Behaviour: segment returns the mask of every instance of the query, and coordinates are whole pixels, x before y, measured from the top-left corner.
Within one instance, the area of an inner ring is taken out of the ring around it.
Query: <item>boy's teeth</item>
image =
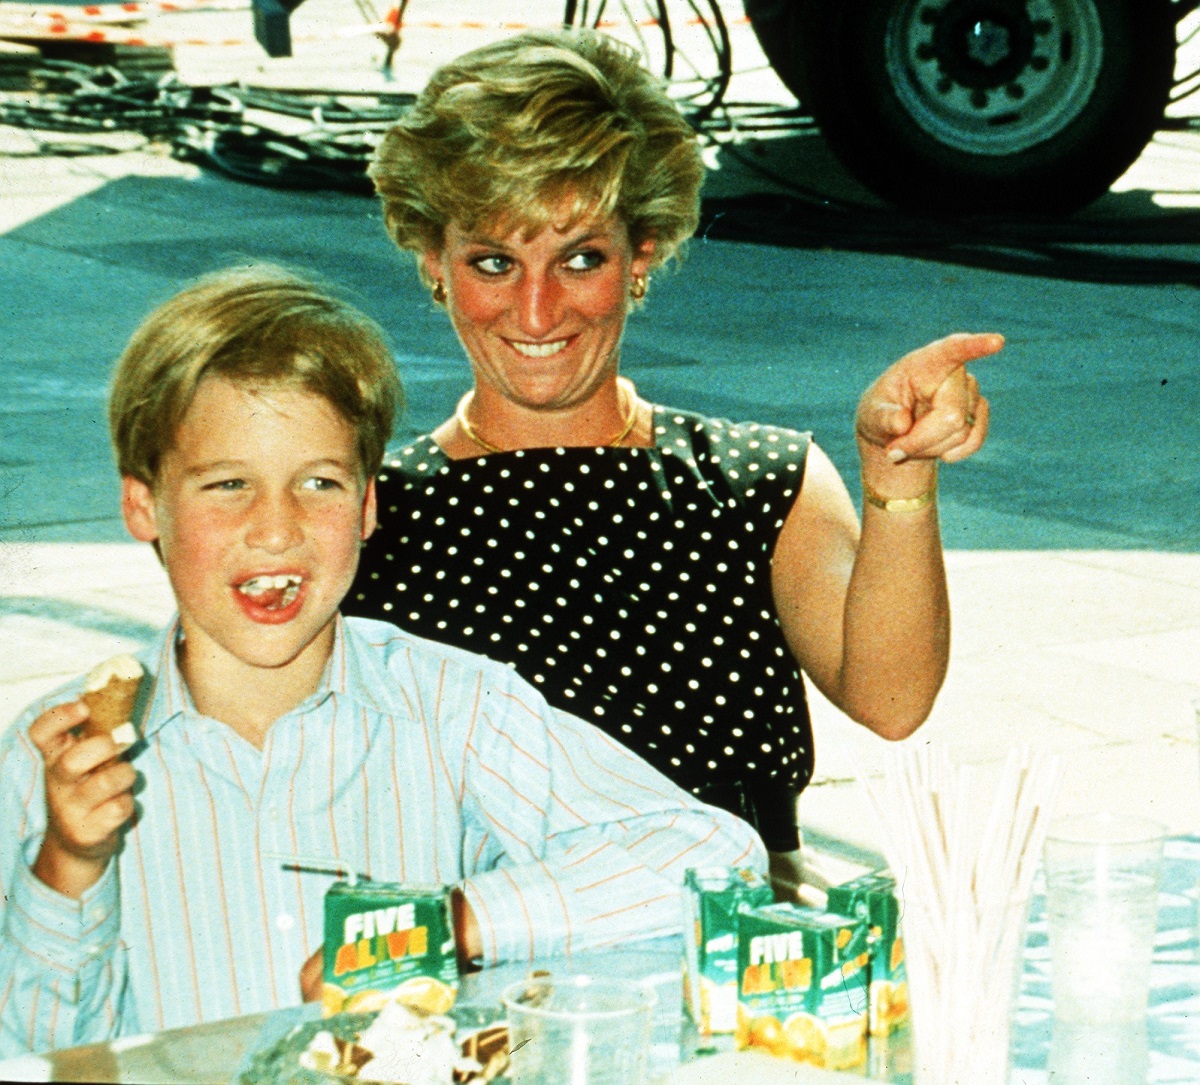
[[[263,594],[272,590],[298,589],[302,579],[298,576],[287,574],[262,575],[251,578],[239,585],[239,590],[245,594],[254,595]]]
[[[237,586],[238,591],[254,600],[257,605],[270,610],[281,609],[290,605],[297,598],[303,580],[301,576],[293,574],[280,574],[276,575],[261,575],[253,577]]]
[[[560,351],[566,345],[567,339],[540,344],[510,341],[512,346],[524,355],[532,357],[548,357]]]

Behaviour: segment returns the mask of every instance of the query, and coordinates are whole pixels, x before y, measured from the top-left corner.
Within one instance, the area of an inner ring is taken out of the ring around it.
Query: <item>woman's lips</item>
[[[524,356],[534,358],[544,358],[552,356],[563,350],[571,342],[571,337],[540,343],[526,342],[510,339],[506,341],[511,347]]]

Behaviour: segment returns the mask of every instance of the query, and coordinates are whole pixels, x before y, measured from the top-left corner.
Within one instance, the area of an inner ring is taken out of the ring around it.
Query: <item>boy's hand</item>
[[[29,735],[44,759],[47,812],[47,831],[32,872],[44,883],[64,895],[76,899],[101,878],[120,841],[119,829],[134,815],[132,790],[137,774],[108,734],[79,739],[70,733],[88,717],[87,707],[81,702],[72,702],[47,710],[30,726]]]
[[[477,962],[482,956],[482,938],[477,919],[471,906],[461,889],[456,887],[452,890],[451,897],[452,920],[454,925],[457,954],[460,972],[467,973],[479,971],[480,967]]]
[[[299,977],[301,994],[303,1002],[314,1002],[322,1000],[323,986],[324,950],[322,945],[308,958],[302,967]]]

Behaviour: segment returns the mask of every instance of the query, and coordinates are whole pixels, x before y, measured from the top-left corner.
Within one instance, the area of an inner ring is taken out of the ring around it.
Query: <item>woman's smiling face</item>
[[[601,385],[615,377],[631,282],[648,271],[654,248],[652,240],[633,250],[625,224],[616,218],[585,218],[562,228],[550,224],[530,238],[519,228],[502,236],[491,236],[486,229],[467,231],[452,223],[446,230],[442,251],[426,253],[426,266],[431,276],[444,283],[449,316],[474,368],[479,399],[485,403],[491,393],[530,410],[556,410],[584,403]]]

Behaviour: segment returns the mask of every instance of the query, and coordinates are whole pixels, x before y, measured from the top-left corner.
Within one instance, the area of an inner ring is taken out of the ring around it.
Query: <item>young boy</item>
[[[337,610],[375,520],[375,482],[399,393],[390,355],[370,321],[276,268],[248,268],[203,279],[150,315],[119,360],[109,408],[128,530],[157,549],[173,588],[179,615],[141,659],[147,671],[138,743],[125,753],[106,735],[80,737],[88,713],[77,682],[28,710],[0,743],[0,925],[0,1057],[259,1011],[299,1001],[298,974],[321,943],[323,895],[333,877],[296,870],[318,860],[385,881],[457,884],[459,942],[487,963],[560,953],[678,930],[682,871],[693,864],[765,864],[761,845],[748,826],[696,802],[600,731],[553,710],[508,668],[376,622],[341,618]]]

